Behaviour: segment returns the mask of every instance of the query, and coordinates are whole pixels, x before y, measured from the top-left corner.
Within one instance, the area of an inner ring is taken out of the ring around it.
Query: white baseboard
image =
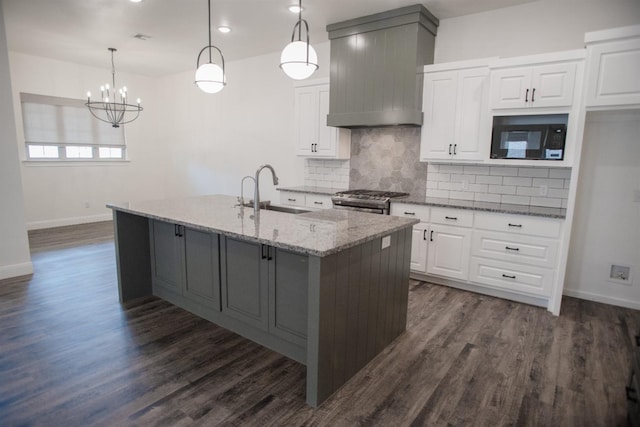
[[[640,302],[636,301],[632,301],[623,299],[614,298],[610,297],[583,291],[569,289],[565,288],[562,294],[572,297],[603,303],[611,305],[640,310]]]
[[[110,212],[105,214],[93,215],[80,217],[76,217],[39,221],[27,222],[27,230],[33,230],[56,227],[89,223],[96,222],[107,221],[112,220],[113,216]]]
[[[31,262],[26,262],[24,263],[16,264],[4,266],[0,266],[0,279],[6,279],[16,277],[29,275],[33,273],[33,266]]]

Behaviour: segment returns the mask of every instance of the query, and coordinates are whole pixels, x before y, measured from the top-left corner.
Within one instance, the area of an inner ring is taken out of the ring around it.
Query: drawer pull
[[[287,200],[291,202],[295,202],[298,200],[293,198],[288,198]]]
[[[507,246],[505,246],[506,251],[507,250],[514,251],[519,251],[519,248],[516,247],[516,248],[511,247]]]
[[[457,217],[453,217],[445,216],[445,219],[450,220],[455,220],[459,219]]]
[[[322,205],[323,203],[324,202],[314,201],[314,204],[318,205]]]
[[[414,216],[416,215],[415,212],[406,212],[405,210],[404,214],[406,215],[410,215]]]
[[[426,235],[427,231],[426,229],[424,230],[423,231],[423,240],[425,240],[426,242],[427,238]],[[635,337],[638,338],[638,336]]]
[[[508,223],[508,226],[511,227],[522,228],[522,225],[520,224],[516,224]]]
[[[433,232],[435,231],[431,230],[430,235],[430,241],[433,241]]]
[[[512,279],[516,279],[516,276],[514,275],[510,275],[502,274],[502,277]]]
[[[627,386],[626,388],[625,386],[627,400],[632,402],[637,403],[638,401],[637,393],[635,389],[635,388]]]

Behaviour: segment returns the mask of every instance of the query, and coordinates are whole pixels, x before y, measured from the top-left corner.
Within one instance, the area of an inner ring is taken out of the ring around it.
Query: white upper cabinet
[[[461,161],[481,161],[488,156],[489,121],[488,106],[489,71],[487,67],[454,68],[465,63],[452,63],[444,65],[425,66],[423,106],[424,120],[421,133],[421,151],[420,160],[425,161],[438,160]]]
[[[329,109],[329,83],[315,83],[311,81],[295,88],[295,122],[297,149],[297,155],[302,156],[342,159],[348,159],[350,155],[350,130],[346,129],[327,126],[326,120]]]
[[[585,105],[589,108],[626,107],[637,107],[640,103],[640,25],[609,30],[587,33],[584,38],[587,46],[587,88]]]
[[[492,71],[491,84],[491,109],[500,109],[539,108],[554,107],[568,107],[572,105],[573,101],[576,71],[576,63],[559,63],[525,67],[501,68]]]

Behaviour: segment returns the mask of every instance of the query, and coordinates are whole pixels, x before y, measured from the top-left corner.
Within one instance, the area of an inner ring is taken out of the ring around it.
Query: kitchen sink
[[[299,214],[303,213],[310,212],[310,210],[294,207],[286,206],[272,205],[268,205],[260,208],[262,209],[260,210],[268,210],[286,213],[295,214]]]

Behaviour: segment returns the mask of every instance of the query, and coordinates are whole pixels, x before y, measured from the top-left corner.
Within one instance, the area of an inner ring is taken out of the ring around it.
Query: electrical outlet
[[[540,185],[539,188],[539,195],[541,196],[545,196],[547,195],[548,187],[547,185]]]
[[[381,249],[386,249],[384,248],[390,247],[391,241],[391,236],[386,236],[382,238],[382,242]]]

